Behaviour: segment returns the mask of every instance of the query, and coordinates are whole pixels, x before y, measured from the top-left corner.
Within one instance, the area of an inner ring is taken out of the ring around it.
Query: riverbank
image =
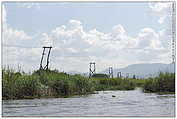
[[[173,76],[169,74],[164,74],[163,77],[161,73],[160,78],[157,77],[153,79],[136,79],[124,78],[126,79],[120,78],[90,78],[84,77],[80,75],[70,75],[66,73],[60,72],[56,70],[40,71],[34,71],[34,72],[30,74],[26,74],[21,72],[15,72],[14,70],[10,69],[3,69],[2,72],[2,78],[3,76],[2,83],[2,99],[4,100],[15,99],[27,99],[57,97],[68,97],[76,95],[85,95],[90,94],[95,92],[93,91],[115,90],[133,90],[137,87],[143,87],[145,93],[146,92],[158,92],[154,86],[163,86],[161,91],[161,93],[164,92],[174,92],[174,90],[167,90],[166,88],[170,89],[174,84],[174,82],[169,83],[173,77]],[[165,85],[154,85],[154,81],[155,79],[156,83],[158,78],[158,82],[168,82],[168,84],[164,83],[163,84]],[[161,89],[161,88],[158,87],[157,89]]]
[[[110,79],[106,78],[102,79],[98,78],[87,78],[80,75],[70,75],[62,72],[58,72],[57,70],[40,71],[36,71],[31,74],[27,74],[19,72],[15,72],[14,70],[10,69],[3,69],[2,74],[3,72],[2,88],[3,86],[3,99],[20,99],[29,98],[56,97],[67,97],[75,95],[83,95],[93,93],[98,90],[110,90],[108,89],[117,90],[130,90],[135,88],[135,85],[131,80],[127,79]]]
[[[164,94],[175,93],[175,74],[173,73],[160,73],[158,77],[152,78],[145,79],[147,80],[144,83],[144,87],[143,85],[144,92],[148,92],[146,93],[151,92],[149,93],[154,92],[160,94]]]

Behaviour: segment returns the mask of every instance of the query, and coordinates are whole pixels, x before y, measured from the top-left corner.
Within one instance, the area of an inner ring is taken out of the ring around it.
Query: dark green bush
[[[134,82],[129,79],[114,78],[110,78],[109,80],[109,78],[105,79],[101,78],[93,78],[92,80],[96,81],[95,84],[96,90],[133,90],[136,86]]]
[[[2,74],[3,79],[2,80],[2,88],[3,92],[2,93],[3,99],[17,99],[29,97],[53,96],[58,96],[56,97],[65,96],[78,95],[91,93],[95,91],[96,90],[132,90],[136,88],[134,87],[143,87],[145,91],[155,92],[159,91],[164,92],[162,91],[167,91],[171,92],[175,91],[174,79],[174,74],[173,74],[165,73],[167,74],[161,73],[158,77],[151,79],[146,80],[134,79],[112,78],[108,78],[104,76],[106,75],[101,75],[101,79],[99,74],[95,76],[97,77],[87,78],[82,76],[78,74],[76,75],[69,75],[63,72],[60,72],[56,70],[47,70],[49,71],[39,70],[35,71],[31,74],[27,74],[8,69],[3,69]]]
[[[39,89],[39,81],[37,76],[25,75],[23,75],[19,72],[15,72],[11,70],[4,70],[3,68],[2,77],[3,75],[2,85],[3,89],[2,90],[2,94],[3,98],[22,98],[26,96],[33,96],[37,94],[37,90]]]
[[[110,77],[106,74],[94,74],[93,73],[92,78],[108,78]]]
[[[175,74],[173,73],[160,73],[158,77],[152,78],[150,78],[146,80],[144,85],[143,88],[145,92],[175,92]]]

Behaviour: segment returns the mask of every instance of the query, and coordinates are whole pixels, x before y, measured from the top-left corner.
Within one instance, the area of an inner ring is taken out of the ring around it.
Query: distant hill
[[[69,71],[71,72],[66,72],[71,75],[79,74],[83,76],[88,77],[89,76],[87,71],[87,73],[83,73],[76,71]]]
[[[133,75],[134,75],[139,78],[153,77],[158,75],[160,71],[161,72],[174,72],[175,68],[174,70],[174,64],[167,64],[157,63],[154,63],[150,64],[136,64],[130,65],[124,68],[117,69],[113,69],[113,74],[115,78],[117,76],[117,72],[122,72],[122,76],[125,77],[127,73],[129,73],[129,77],[133,77]],[[98,73],[103,73],[108,74],[108,69],[105,70],[101,72]]]
[[[78,74],[82,74],[79,72],[75,71],[66,72],[69,74],[72,75]]]

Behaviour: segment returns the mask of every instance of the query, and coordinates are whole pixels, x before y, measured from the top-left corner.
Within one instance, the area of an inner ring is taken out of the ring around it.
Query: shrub
[[[145,81],[145,83],[143,87],[144,91],[147,92],[175,92],[175,74],[173,73],[160,73],[158,77],[152,78],[147,79],[147,81]]]
[[[39,81],[37,76],[25,75],[26,74],[22,75],[20,72],[16,72],[12,70],[4,70],[3,68],[2,77],[3,75],[2,85],[3,89],[2,94],[3,98],[22,98],[26,96],[33,96],[37,94],[37,91],[39,87]]]

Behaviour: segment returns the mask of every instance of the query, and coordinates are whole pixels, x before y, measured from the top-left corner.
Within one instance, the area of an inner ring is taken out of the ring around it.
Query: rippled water
[[[152,93],[143,93],[139,88],[138,90],[128,91],[99,91],[98,94],[93,94],[85,96],[76,96],[69,98],[54,98],[42,99],[20,100],[9,100],[3,101],[3,116],[35,116],[33,117],[42,116],[137,116],[159,116],[157,117],[169,116],[167,117],[175,116],[175,97],[173,94],[167,95],[159,95]],[[112,97],[112,95],[114,95],[117,97]]]

